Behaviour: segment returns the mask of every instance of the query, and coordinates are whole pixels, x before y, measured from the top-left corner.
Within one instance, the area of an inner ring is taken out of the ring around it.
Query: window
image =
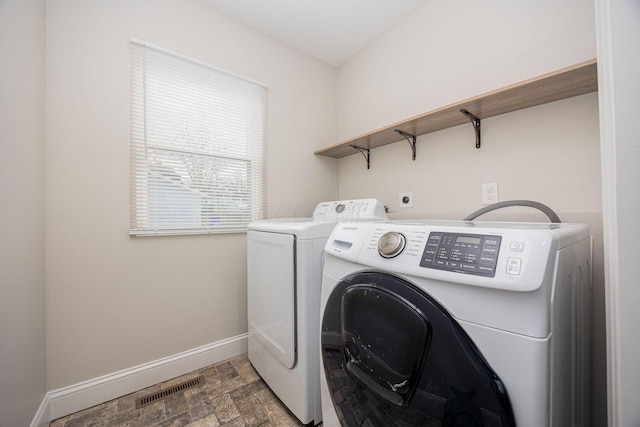
[[[262,218],[265,209],[264,166],[264,132],[266,89],[264,85],[137,40],[132,40],[131,79],[131,197],[130,234],[139,235],[222,233],[245,231],[249,221]]]

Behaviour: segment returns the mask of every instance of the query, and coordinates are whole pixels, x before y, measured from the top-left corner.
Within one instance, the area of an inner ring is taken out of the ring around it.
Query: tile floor
[[[145,389],[50,422],[50,427],[174,427],[182,426],[199,427],[221,426],[236,427],[245,426],[278,427],[303,426],[276,397],[252,367],[245,354]],[[139,398],[200,376],[204,375],[205,381],[202,385],[176,393],[140,409],[136,409],[135,401]]]

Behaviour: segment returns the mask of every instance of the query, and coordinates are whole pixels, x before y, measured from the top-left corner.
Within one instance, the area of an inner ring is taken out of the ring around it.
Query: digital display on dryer
[[[420,267],[444,270],[489,277],[494,277],[501,243],[501,236],[483,235],[460,233],[431,232],[421,258]]]

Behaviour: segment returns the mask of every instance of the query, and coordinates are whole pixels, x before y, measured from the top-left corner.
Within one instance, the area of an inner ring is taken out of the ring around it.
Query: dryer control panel
[[[420,262],[421,267],[460,272],[490,277],[495,277],[498,256],[502,237],[494,235],[484,235],[461,233],[431,232],[426,243]]]
[[[314,221],[382,221],[388,219],[385,210],[384,206],[378,199],[355,199],[353,200],[331,201],[319,203],[314,210],[312,217]]]

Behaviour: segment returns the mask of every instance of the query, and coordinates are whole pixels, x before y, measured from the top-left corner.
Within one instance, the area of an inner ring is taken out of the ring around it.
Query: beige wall
[[[459,213],[470,213],[481,207],[481,183],[497,182],[500,200],[527,199],[536,200],[548,205],[558,212],[601,212],[597,93],[577,97],[482,120],[482,148],[475,149],[475,135],[471,123],[418,137],[416,161],[412,161],[410,148],[407,142],[403,141],[371,151],[371,169],[367,171],[365,161],[359,153],[339,161],[340,197],[349,198],[362,193],[378,197],[390,207],[390,215],[396,218],[414,217],[426,214]],[[399,208],[398,192],[414,191],[414,208]],[[528,212],[529,209],[513,209],[519,212]]]
[[[49,389],[55,389],[246,333],[246,257],[245,234],[178,237],[128,237],[129,194],[129,40],[133,36],[268,84],[268,216],[307,215],[318,201],[337,197],[336,160],[314,157],[313,150],[335,141],[335,69],[216,12],[212,7],[198,0],[137,0],[110,2],[95,0],[47,0],[46,178],[47,218],[47,358]]]
[[[593,338],[593,425],[606,425],[606,373],[602,219],[598,99],[594,93],[482,120],[482,149],[476,150],[473,127],[469,124],[418,137],[416,161],[412,161],[408,143],[403,141],[372,151],[369,171],[360,153],[338,160],[340,198],[377,197],[391,208],[391,218],[461,218],[481,207],[481,183],[498,181],[499,200],[529,199],[548,204],[566,222],[584,222],[590,225],[594,239]],[[453,2],[427,2],[403,21],[337,70],[338,134],[340,139],[350,138],[445,105],[596,57],[594,3],[590,0],[519,2],[457,0]],[[546,221],[546,217],[528,208],[511,208],[481,219],[526,220]],[[414,192],[414,208],[398,208],[398,192]]]
[[[44,106],[45,0],[2,0],[0,4],[0,117],[0,426],[28,426],[46,394],[45,353],[44,198]]]
[[[517,1],[488,0],[480,2],[472,0],[427,1],[390,30],[337,70],[338,139],[343,140],[467,98],[596,57],[595,38],[595,16],[593,0],[545,0],[525,2]]]

